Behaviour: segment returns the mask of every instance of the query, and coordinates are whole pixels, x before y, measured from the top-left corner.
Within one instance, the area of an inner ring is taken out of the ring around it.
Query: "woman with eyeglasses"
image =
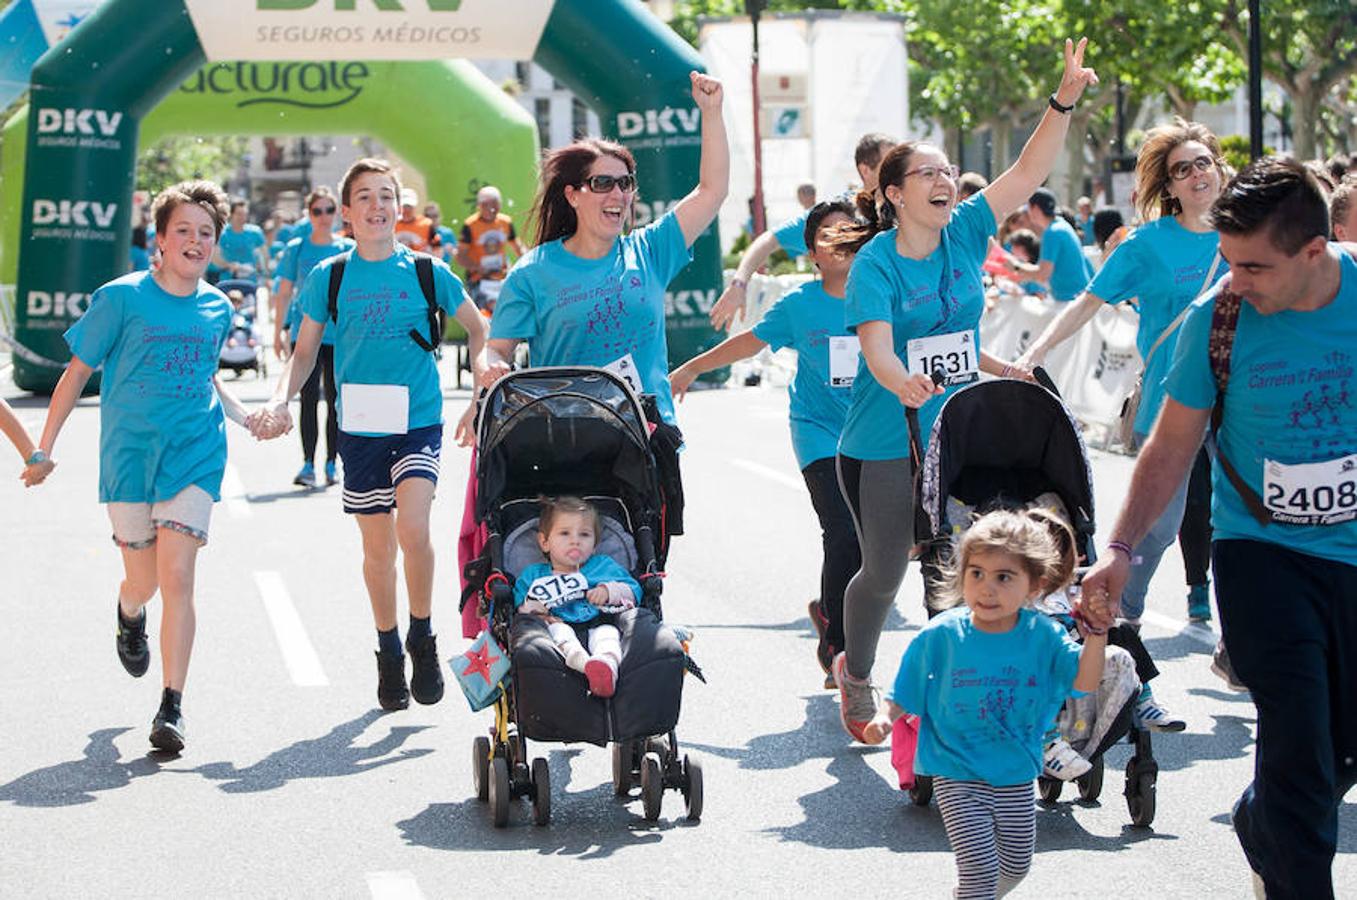
[[[914,538],[914,476],[906,408],[916,409],[925,442],[946,394],[978,378],[980,370],[999,376],[1016,374],[1011,366],[979,352],[979,321],[985,305],[981,269],[998,222],[1028,199],[1048,176],[1065,143],[1071,111],[1086,87],[1097,82],[1096,73],[1082,64],[1087,40],[1064,42],[1064,74],[1045,114],[1014,165],[977,194],[958,204],[957,171],[940,148],[921,142],[907,142],[892,149],[881,162],[877,190],[858,194],[858,207],[868,224],[841,226],[830,243],[858,251],[847,284],[846,323],[859,337],[862,356],[838,450],[838,479],[858,530],[863,563],[846,588],[844,604],[845,652],[836,656],[832,670],[840,691],[842,725],[856,741],[877,744],[890,729],[870,680],[881,630],[905,574]],[[868,741],[867,725],[881,719]]]
[[[716,216],[728,189],[729,153],[722,113],[722,86],[717,79],[695,72],[690,74],[692,99],[701,112],[701,155],[699,184],[663,216],[648,226],[622,233],[631,219],[638,186],[635,161],[628,149],[606,140],[579,140],[546,156],[532,218],[536,223],[536,244],[507,275],[491,320],[486,387],[507,372],[517,343],[527,340],[534,366],[583,365],[605,367],[627,378],[638,392],[655,394],[662,417],[672,424],[675,419],[668,374],[664,292],[669,282],[691,259],[691,246]]]
[[[1022,365],[1040,365],[1049,351],[1083,327],[1106,304],[1135,301],[1140,315],[1136,343],[1145,365],[1142,399],[1134,421],[1135,444],[1140,445],[1150,431],[1166,396],[1161,385],[1174,355],[1178,327],[1189,304],[1228,272],[1228,265],[1218,252],[1219,240],[1209,214],[1227,175],[1217,137],[1202,124],[1176,119],[1149,131],[1138,155],[1136,171],[1136,205],[1144,222],[1119,244],[1080,298],[1063,311],[1019,360]],[[1121,614],[1137,628],[1150,583],[1161,557],[1177,537],[1187,501],[1189,478],[1185,480],[1145,539],[1132,550],[1131,574],[1121,599]],[[1208,585],[1194,584],[1188,595],[1188,615],[1194,622],[1211,619]]]
[[[280,281],[273,305],[274,325],[274,349],[279,358],[285,360],[295,346],[302,318],[301,306],[293,298],[300,293],[296,289],[320,261],[348,250],[354,246],[354,241],[334,233],[333,225],[338,202],[328,186],[318,186],[306,197],[309,234],[288,240],[277,270]],[[293,484],[309,488],[316,485],[315,459],[318,437],[318,406],[323,382],[326,411],[326,459],[324,469],[326,486],[337,484],[338,420],[336,406],[337,390],[334,371],[334,323],[326,320],[318,355],[318,363],[302,387],[300,394],[300,431],[303,453],[303,465],[293,480]],[[283,338],[284,326],[288,332],[287,342]]]

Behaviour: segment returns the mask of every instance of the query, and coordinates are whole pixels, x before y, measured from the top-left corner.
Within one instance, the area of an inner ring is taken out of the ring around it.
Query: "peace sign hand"
[[[1076,43],[1067,38],[1064,45],[1064,70],[1060,86],[1056,92],[1056,99],[1062,106],[1070,106],[1076,103],[1086,88],[1099,83],[1098,76],[1092,68],[1083,66],[1084,55],[1088,40],[1085,36]]]

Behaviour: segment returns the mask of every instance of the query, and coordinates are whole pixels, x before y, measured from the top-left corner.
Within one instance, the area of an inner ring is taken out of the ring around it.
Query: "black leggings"
[[[1196,457],[1191,471],[1185,509],[1178,536],[1188,587],[1208,584],[1212,534],[1211,513],[1212,492],[1211,483],[1211,458],[1204,444]]]
[[[842,650],[845,644],[843,629],[843,596],[848,582],[861,565],[861,558],[853,520],[839,487],[834,456],[815,460],[803,469],[802,473],[821,527],[823,555],[819,595],[824,613],[828,621],[825,640],[837,650]]]
[[[326,462],[334,462],[338,452],[338,422],[336,406],[337,390],[334,371],[334,346],[322,344],[319,348],[316,364],[300,392],[300,432],[305,462],[314,463],[318,437],[318,408],[322,379],[324,383],[324,393],[327,412],[326,427]]]

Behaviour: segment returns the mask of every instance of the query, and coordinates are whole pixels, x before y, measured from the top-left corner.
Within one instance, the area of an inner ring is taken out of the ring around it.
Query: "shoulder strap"
[[[427,341],[415,328],[410,330],[409,335],[424,351],[436,353],[441,343],[437,302],[435,289],[432,257],[426,254],[415,254],[414,264],[421,291],[426,301],[426,309],[429,332]]]
[[[331,321],[337,323],[337,304],[345,267],[349,257],[346,251],[330,266],[328,292],[328,314]]]
[[[1168,326],[1161,333],[1149,350],[1144,361],[1144,366],[1148,370],[1150,360],[1166,339],[1181,325],[1192,305],[1190,301]],[[1202,286],[1193,302],[1208,291],[1213,284],[1215,274],[1218,270],[1222,258],[1218,250],[1217,250]]]
[[[1270,524],[1272,518],[1261,498],[1246,481],[1224,454],[1218,434],[1223,418],[1226,391],[1230,378],[1230,362],[1243,297],[1230,290],[1227,282],[1216,296],[1208,345],[1209,361],[1217,389],[1216,399],[1211,415],[1211,432],[1217,448],[1216,458],[1228,480],[1243,501],[1251,516],[1262,525]]]

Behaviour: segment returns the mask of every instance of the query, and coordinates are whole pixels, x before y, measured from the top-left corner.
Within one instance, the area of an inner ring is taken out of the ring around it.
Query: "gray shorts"
[[[156,542],[157,529],[165,528],[187,535],[197,540],[200,546],[207,544],[208,530],[214,500],[208,493],[195,485],[190,485],[168,500],[153,503],[111,502],[106,505],[113,532],[112,539],[119,547],[134,550],[148,548]]]

